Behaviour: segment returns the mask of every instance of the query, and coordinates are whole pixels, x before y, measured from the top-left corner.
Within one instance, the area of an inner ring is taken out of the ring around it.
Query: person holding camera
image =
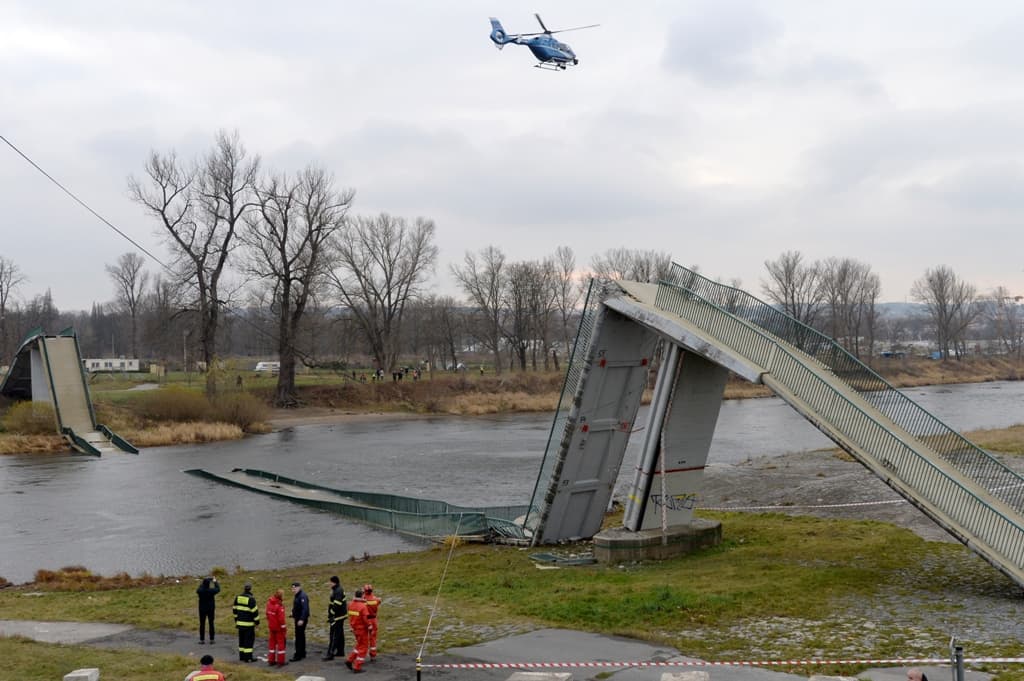
[[[216,577],[208,576],[203,579],[201,584],[196,591],[198,598],[199,630],[199,644],[205,644],[205,624],[209,622],[209,638],[212,645],[215,641],[215,630],[214,626],[215,616],[215,596],[220,592],[220,587]]]

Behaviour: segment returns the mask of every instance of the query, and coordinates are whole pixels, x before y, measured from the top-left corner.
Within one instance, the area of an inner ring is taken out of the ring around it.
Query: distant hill
[[[927,315],[927,309],[925,304],[904,302],[889,302],[875,304],[881,317],[901,318],[923,316]]]

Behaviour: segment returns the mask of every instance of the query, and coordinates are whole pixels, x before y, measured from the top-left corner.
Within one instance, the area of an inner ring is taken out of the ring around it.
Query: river
[[[435,498],[464,505],[528,504],[551,424],[551,414],[520,414],[494,417],[435,417],[356,420],[338,424],[301,426],[237,441],[198,446],[150,448],[136,456],[115,454],[97,458],[68,454],[3,456],[0,465],[0,576],[17,583],[31,580],[36,569],[80,564],[97,573],[206,574],[214,567],[259,569],[344,561],[353,556],[422,549],[423,544],[333,515],[180,473],[189,467],[223,471],[236,467],[259,468],[330,486]],[[829,447],[831,443],[778,398],[725,401],[709,456],[709,466],[729,466],[751,458]],[[1024,422],[1024,381],[913,388],[905,391],[912,399],[955,428],[966,430],[1003,427]],[[643,434],[633,436],[617,489],[627,485]]]

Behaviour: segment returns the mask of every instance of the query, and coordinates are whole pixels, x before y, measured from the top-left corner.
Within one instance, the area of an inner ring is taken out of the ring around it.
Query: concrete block
[[[709,673],[706,671],[685,671],[681,672],[666,672],[661,675],[661,681],[709,681],[710,677]]]
[[[63,681],[98,681],[100,676],[100,670],[97,668],[85,668],[73,671],[63,676]]]
[[[663,560],[718,545],[722,538],[721,522],[696,517],[691,524],[667,527],[667,542],[663,539],[661,529],[645,530],[633,532],[621,527],[605,530],[593,536],[594,555],[598,562],[605,563],[631,562],[647,560]]]
[[[510,676],[507,681],[571,681],[573,675],[569,672],[535,672],[517,671]]]

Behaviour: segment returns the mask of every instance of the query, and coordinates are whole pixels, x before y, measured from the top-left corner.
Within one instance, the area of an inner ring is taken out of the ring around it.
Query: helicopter
[[[491,17],[490,21],[492,28],[490,38],[499,50],[509,43],[527,46],[535,57],[539,60],[535,67],[549,70],[565,70],[568,65],[576,65],[580,62],[573,50],[566,44],[554,38],[552,34],[595,27],[600,24],[589,25],[552,31],[546,28],[539,14],[534,14],[543,31],[534,33],[510,34],[506,32],[497,18]]]

